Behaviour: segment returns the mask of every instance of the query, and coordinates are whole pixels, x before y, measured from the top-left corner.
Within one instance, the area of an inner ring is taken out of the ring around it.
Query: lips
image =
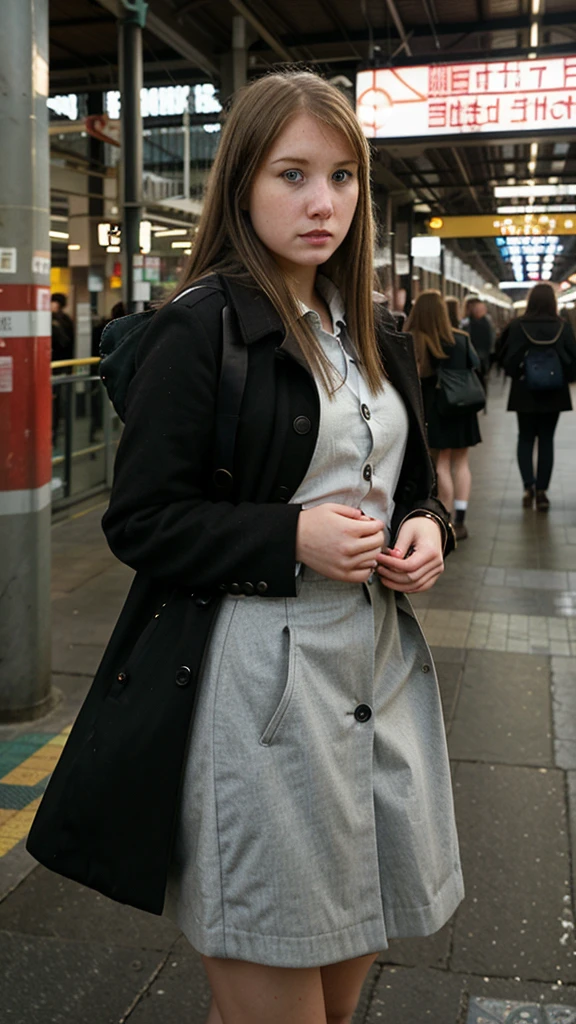
[[[331,232],[318,230],[314,230],[301,235],[301,237],[312,238],[317,238],[319,239],[324,238],[328,238],[332,237]]]

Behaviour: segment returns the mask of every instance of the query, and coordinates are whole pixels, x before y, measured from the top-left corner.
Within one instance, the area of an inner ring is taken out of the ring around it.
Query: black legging
[[[552,472],[554,457],[554,434],[559,416],[558,412],[526,413],[517,412],[519,430],[517,450],[518,464],[525,488],[529,488],[535,484],[537,490],[547,490]],[[538,438],[538,455],[536,481],[534,477],[533,453],[536,438]]]

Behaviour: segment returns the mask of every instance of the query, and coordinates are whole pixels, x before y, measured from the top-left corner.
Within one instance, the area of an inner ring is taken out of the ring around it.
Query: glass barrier
[[[109,400],[104,385],[91,364],[98,364],[98,359],[85,360],[68,360],[52,364],[52,508],[56,510],[89,497],[111,486],[114,459],[122,425]]]

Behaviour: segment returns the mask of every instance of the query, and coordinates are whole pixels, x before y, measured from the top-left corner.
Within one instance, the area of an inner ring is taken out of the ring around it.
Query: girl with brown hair
[[[448,515],[434,494],[434,474],[427,451],[416,365],[408,338],[376,319],[372,299],[373,228],[369,184],[369,149],[354,114],[341,93],[313,74],[273,74],[249,86],[237,99],[225,126],[191,260],[178,296],[152,317],[138,351],[105,531],[112,550],[138,574],[92,689],[41,806],[29,845],[37,857],[118,899],[161,913],[164,903],[203,958],[214,996],[209,1024],[349,1024],[369,966],[392,936],[428,935],[443,926],[463,896],[441,704],[431,656],[406,595],[431,588],[453,543]],[[221,418],[217,407],[225,341],[230,331],[237,367],[248,366],[244,386],[233,371],[230,395],[243,395],[236,423]],[[224,496],[220,462],[221,428],[230,455]]]
[[[458,301],[451,297],[445,301],[439,291],[427,289],[418,296],[406,326],[413,336],[421,379],[429,444],[435,456],[439,497],[448,509],[454,508],[456,538],[462,540],[469,536],[465,520],[471,490],[472,478],[469,463],[469,448],[481,442],[477,413],[466,411],[457,415],[443,416],[438,405],[438,367],[442,365],[452,369],[479,368],[480,363],[467,333],[459,329]]]

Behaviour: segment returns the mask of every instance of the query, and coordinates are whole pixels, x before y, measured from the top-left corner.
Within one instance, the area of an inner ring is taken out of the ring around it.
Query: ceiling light
[[[530,47],[538,47],[538,41],[539,27],[537,22],[532,22],[530,29]]]
[[[576,183],[572,184],[556,184],[538,185],[531,183],[524,185],[518,185],[513,188],[506,186],[496,186],[494,190],[494,194],[496,198],[528,198],[557,196],[576,195]]]
[[[540,0],[532,0],[531,11],[532,9],[532,14],[535,16],[539,14],[540,8]]]
[[[81,245],[79,244],[68,244],[68,246],[67,247],[69,251],[77,251],[81,249]]]
[[[536,167],[536,160],[532,160],[528,162],[528,170],[533,173],[535,171]]]
[[[117,245],[110,245],[106,247],[106,251],[110,253],[118,253],[121,251],[121,247]]]
[[[548,178],[548,183],[553,185],[558,184],[559,180],[560,179],[556,176],[552,176]]]
[[[171,248],[189,248],[191,242],[187,241],[173,241],[171,244]]]
[[[538,143],[536,142],[532,142],[530,146],[530,157],[534,160],[537,156],[538,152]]]
[[[531,287],[532,282],[528,280],[518,280],[514,281],[505,281],[499,282],[499,287],[501,290],[516,289],[522,288]]]
[[[541,204],[539,205],[524,206],[522,205],[498,206],[496,212],[501,215],[508,214],[544,213],[549,214],[576,212],[576,204]]]
[[[187,235],[189,230],[186,228],[179,228],[177,229],[155,229],[155,237],[159,238],[162,237],[171,237]]]
[[[69,233],[67,232],[53,231],[49,231],[49,237],[55,239],[67,240],[69,237]]]

